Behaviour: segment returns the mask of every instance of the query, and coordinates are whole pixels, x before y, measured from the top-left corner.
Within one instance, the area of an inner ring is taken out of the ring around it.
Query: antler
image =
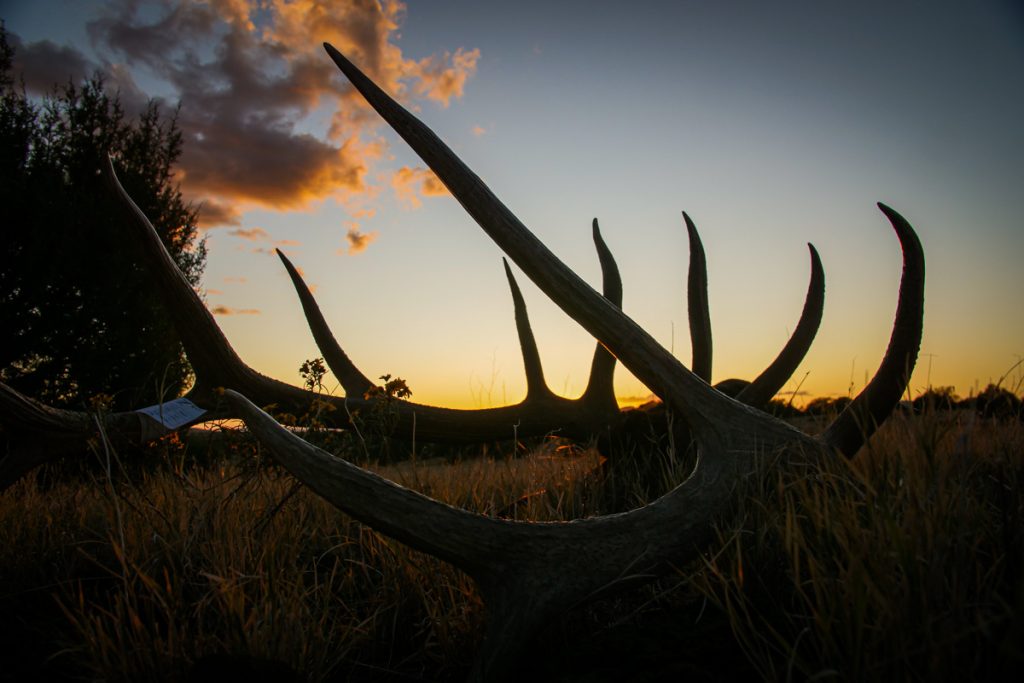
[[[850,456],[894,408],[916,359],[922,321],[924,268],[922,247],[910,226],[893,210],[880,205],[896,231],[904,253],[904,269],[892,339],[876,376],[821,438],[814,439],[709,387],[610,302],[591,289],[551,253],[432,132],[377,87],[330,45],[324,45],[330,56],[374,108],[417,152],[485,231],[553,301],[588,330],[688,423],[701,453],[691,478],[654,502],[627,513],[565,523],[534,524],[493,520],[451,508],[391,484],[313,447],[281,427],[240,395],[229,391],[229,399],[270,452],[296,476],[347,513],[412,546],[454,563],[476,579],[489,610],[488,633],[474,669],[474,680],[490,680],[508,674],[516,652],[546,618],[608,589],[657,575],[671,565],[691,559],[704,545],[713,519],[728,508],[737,483],[752,473],[757,454],[783,447],[804,457],[819,457],[834,449]],[[858,437],[851,425],[862,427]]]
[[[428,128],[389,97],[330,45],[324,45],[331,57],[365,98],[430,167],[479,225],[545,294],[590,333],[687,423],[698,449],[698,461],[688,480],[652,503],[625,513],[569,522],[543,524],[495,520],[447,506],[393,484],[314,447],[279,425],[253,403],[305,403],[311,395],[256,373],[238,358],[202,303],[175,268],[146,219],[116,181],[111,166],[105,175],[125,202],[136,237],[149,262],[160,264],[152,271],[198,376],[190,396],[209,405],[215,401],[211,388],[223,385],[231,413],[242,417],[272,455],[313,490],[350,515],[403,542],[457,565],[477,580],[489,613],[488,631],[473,671],[474,680],[493,680],[509,675],[517,654],[545,620],[605,592],[651,578],[695,557],[709,539],[712,521],[730,508],[737,484],[753,473],[759,454],[784,449],[794,458],[815,459],[836,451],[851,457],[897,404],[916,361],[922,328],[924,271],[923,250],[912,228],[892,209],[879,205],[894,227],[902,247],[904,264],[895,323],[885,357],[871,382],[820,437],[812,437],[714,389],[672,356],[610,300],[592,289],[556,258]],[[822,283],[820,263],[812,246],[812,277],[801,321],[790,342],[768,370],[745,390],[755,399],[762,398],[781,373],[796,367],[820,319]],[[458,422],[466,413],[417,405],[413,410],[421,431],[427,423],[437,436],[463,431],[466,439],[490,438],[497,423],[482,421],[469,432]],[[568,401],[541,390],[542,375],[522,303],[517,301],[517,317],[531,384],[530,396],[554,410]],[[51,414],[33,402],[21,404],[15,395],[10,401],[37,423],[75,421],[75,415]],[[352,366],[337,374],[356,389],[367,386],[367,379]],[[524,417],[507,409],[491,409],[495,420]],[[608,367],[612,361],[596,352],[594,366]],[[690,220],[686,220],[692,243],[700,244]],[[307,313],[316,309],[311,296],[302,301]],[[710,377],[710,346],[706,344],[706,362],[706,374]],[[518,289],[510,276],[514,301]],[[343,353],[334,360],[348,365]]]

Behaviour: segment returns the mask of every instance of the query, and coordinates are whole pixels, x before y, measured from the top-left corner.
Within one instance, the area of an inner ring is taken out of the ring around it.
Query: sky
[[[100,70],[131,112],[155,97],[177,115],[186,142],[176,177],[186,197],[198,205],[209,254],[202,286],[208,305],[241,358],[263,373],[298,385],[300,363],[319,355],[274,247],[283,249],[304,274],[342,346],[366,375],[404,377],[419,402],[459,408],[515,403],[526,394],[521,359],[500,252],[398,137],[354,93],[320,47],[330,41],[437,132],[541,240],[584,278],[599,287],[600,271],[589,233],[595,216],[623,274],[625,312],[686,363],[690,360],[686,305],[687,240],[681,210],[693,217],[707,252],[714,347],[713,380],[754,377],[778,354],[798,320],[809,277],[808,241],[821,253],[826,277],[825,315],[814,345],[782,396],[840,396],[858,392],[877,367],[889,339],[902,267],[898,241],[875,203],[882,200],[910,220],[924,244],[927,267],[924,337],[910,392],[948,385],[965,397],[996,380],[1020,389],[1024,354],[1024,125],[1024,11],[1014,2],[952,0],[864,2],[567,2],[246,0],[176,1],[0,0],[0,11],[30,95]],[[584,389],[594,341],[520,275],[550,387],[574,397]],[[615,388],[623,404],[649,397],[649,390],[620,367]]]

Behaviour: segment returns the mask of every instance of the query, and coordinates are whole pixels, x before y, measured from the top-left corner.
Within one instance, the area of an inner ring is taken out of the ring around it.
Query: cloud
[[[217,306],[210,310],[215,315],[225,316],[238,315],[258,315],[261,313],[259,309],[235,309],[224,306]]]
[[[145,94],[137,85],[130,71],[123,65],[104,60],[97,62],[87,57],[74,47],[56,44],[47,39],[25,44],[17,34],[7,32],[8,44],[13,48],[12,71],[18,81],[24,83],[27,92],[34,95],[50,95],[65,88],[70,84],[78,86],[87,80],[97,77],[103,82],[108,92],[116,92],[123,111],[130,118],[138,116],[146,111],[152,98]],[[154,98],[158,104],[164,104],[160,98]]]
[[[36,94],[47,94],[53,92],[55,87],[63,87],[72,81],[76,86],[99,69],[99,65],[94,63],[73,47],[58,45],[48,40],[24,44],[16,34],[8,32],[7,37],[9,43],[15,52],[12,65],[12,71],[23,79],[27,91]]]
[[[403,165],[392,177],[391,184],[398,199],[416,208],[422,205],[418,195],[427,196],[444,196],[449,194],[448,190],[432,171],[421,167],[411,168]]]
[[[207,198],[197,202],[199,209],[198,224],[201,228],[206,229],[227,225],[241,225],[241,212],[238,207],[229,205],[225,203]]]
[[[236,247],[237,250],[247,250],[253,253],[274,254],[274,247],[282,248],[283,251],[288,251],[283,247],[292,247],[301,246],[301,242],[293,239],[288,239],[272,240],[268,232],[260,227],[254,227],[252,228],[238,228],[230,231],[228,234],[251,242],[264,243],[269,243],[273,247],[257,246],[253,246],[248,248],[241,246]]]
[[[477,49],[467,51],[460,48],[453,55],[445,51],[444,57],[431,56],[417,62],[414,72],[420,77],[415,87],[416,94],[427,97],[440,103],[442,107],[447,108],[451,98],[460,98],[463,94],[465,82],[475,71],[481,52]]]
[[[260,241],[268,238],[268,233],[260,227],[255,227],[248,229],[241,228],[230,231],[228,234],[234,236],[240,237],[247,240]]]
[[[378,135],[379,120],[324,55],[320,41],[332,42],[388,91],[407,104],[416,97],[448,106],[452,98],[461,97],[480,57],[480,50],[459,48],[419,59],[408,59],[394,41],[406,6],[399,1],[335,0],[217,0],[173,3],[120,0],[106,4],[100,16],[86,25],[91,39],[112,72],[120,68],[124,78],[135,72],[172,90],[182,103],[177,119],[185,141],[181,162],[182,189],[190,199],[204,201],[200,216],[202,226],[239,225],[239,213],[253,206],[291,210],[331,197],[343,201],[370,191],[368,168],[385,154],[386,142]],[[38,46],[38,64],[54,64],[61,49],[53,44]],[[60,57],[80,70],[89,66],[82,56],[72,51]]]
[[[477,137],[481,137],[487,133],[487,129],[479,125],[475,125],[471,130],[472,134]]]
[[[354,255],[363,251],[376,239],[377,235],[376,231],[364,233],[355,228],[350,228],[346,234],[346,239],[348,243],[347,249],[340,249],[339,253],[347,253],[350,255]]]
[[[204,290],[207,295],[213,296],[222,295],[224,291],[217,289],[211,289],[209,288]]]

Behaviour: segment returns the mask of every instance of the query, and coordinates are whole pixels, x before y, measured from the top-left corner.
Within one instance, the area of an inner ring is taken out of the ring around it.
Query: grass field
[[[467,672],[480,640],[485,615],[472,581],[446,564],[387,539],[333,509],[261,457],[258,445],[235,433],[186,445],[172,440],[131,455],[94,448],[94,465],[49,469],[0,495],[0,678],[129,681],[221,680],[228,670],[249,680],[460,680]],[[728,676],[756,680],[1009,680],[1024,662],[1024,422],[981,418],[964,410],[894,416],[852,464],[838,460],[815,470],[787,471],[766,461],[762,477],[737,494],[738,514],[720,523],[717,541],[699,562],[647,587],[575,610],[541,635],[523,676],[540,680],[719,680]],[[446,502],[487,514],[534,520],[570,519],[603,511],[600,459],[593,451],[559,448],[552,442],[523,457],[420,461],[377,469],[386,476]]]

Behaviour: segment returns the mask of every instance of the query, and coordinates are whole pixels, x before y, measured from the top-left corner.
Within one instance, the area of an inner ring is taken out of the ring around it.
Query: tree
[[[118,216],[115,201],[101,185],[98,170],[105,154],[112,154],[124,185],[153,222],[166,246],[192,286],[197,285],[206,261],[205,244],[197,234],[197,210],[183,200],[172,170],[182,150],[182,137],[174,116],[164,116],[155,100],[133,121],[126,116],[117,94],[109,95],[99,73],[79,87],[70,82],[37,103],[28,98],[11,73],[13,52],[0,25],[0,202],[5,211],[1,225],[5,259],[0,263],[0,316],[5,328],[0,356],[0,380],[25,393],[56,405],[77,406],[98,394],[112,395],[113,407],[124,409],[179,396],[192,374],[177,336],[131,254],[127,253],[111,216]]]
[[[1024,405],[1021,400],[1016,394],[996,384],[989,383],[979,395],[964,402],[968,407],[972,407],[981,415],[988,418],[1007,419],[1017,418],[1024,419]]]
[[[958,407],[959,399],[955,392],[955,388],[951,386],[939,386],[935,387],[930,387],[923,393],[914,399],[911,404],[914,412],[919,414],[926,412],[939,410],[944,411],[948,411]]]

